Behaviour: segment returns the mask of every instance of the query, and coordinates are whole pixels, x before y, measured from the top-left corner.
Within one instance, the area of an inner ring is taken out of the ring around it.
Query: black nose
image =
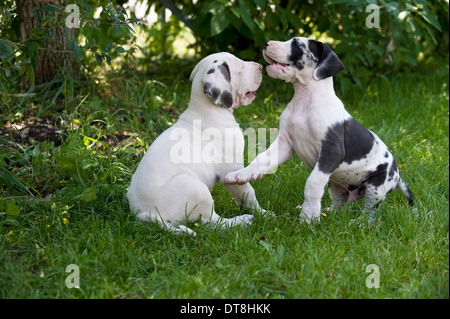
[[[267,42],[264,44],[264,48],[267,48],[269,46],[269,42]]]

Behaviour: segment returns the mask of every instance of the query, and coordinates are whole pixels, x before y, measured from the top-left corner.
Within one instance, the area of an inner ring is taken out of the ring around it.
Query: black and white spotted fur
[[[361,198],[365,198],[365,208],[370,212],[369,223],[375,219],[375,210],[378,204],[385,199],[386,195],[398,187],[407,198],[410,205],[414,205],[414,196],[400,176],[397,165],[390,151],[377,135],[356,121],[346,110],[334,91],[332,77],[344,69],[344,65],[328,45],[306,38],[294,38],[286,42],[270,41],[266,43],[263,53],[269,65],[267,69],[269,76],[294,83],[295,95],[280,117],[280,132],[277,139],[266,152],[261,154],[245,168],[228,174],[225,179],[226,183],[239,184],[258,179],[273,168],[290,159],[295,152],[312,171],[306,182],[305,195],[301,216],[308,222],[319,220],[322,196],[327,183],[335,209],[348,202]]]

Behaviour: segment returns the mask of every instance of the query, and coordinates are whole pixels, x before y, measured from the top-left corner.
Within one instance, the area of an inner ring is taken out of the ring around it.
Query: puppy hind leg
[[[147,224],[151,222],[154,222],[158,224],[163,228],[177,235],[190,235],[194,237],[197,236],[195,232],[189,228],[183,225],[178,225],[178,227],[173,225],[169,222],[165,220],[160,216],[156,217],[151,217],[151,214],[148,212],[140,212],[137,214],[137,218],[142,222]]]
[[[242,185],[225,184],[226,187],[232,194],[238,206],[243,206],[247,209],[253,210],[253,211],[262,213],[262,214],[270,216],[276,216],[271,212],[269,212],[261,208],[256,198],[255,192],[253,188],[249,183],[246,183]]]
[[[209,224],[217,225],[223,228],[232,227],[238,225],[249,225],[252,223],[253,219],[253,215],[246,214],[238,216],[231,218],[224,218],[220,216],[215,212],[213,211],[211,215],[209,216],[203,216],[202,214],[202,222],[211,223]]]
[[[243,215],[232,218],[221,218],[214,210],[214,202],[209,189],[206,185],[199,181],[189,178],[188,180],[184,179],[178,179],[178,187],[184,190],[183,199],[178,203],[183,203],[183,210],[185,215],[185,219],[191,221],[196,221],[200,219],[202,222],[220,225],[222,227],[228,227],[240,224],[250,224],[253,218],[253,215]],[[177,226],[188,232],[191,231],[186,227],[181,225]],[[181,207],[177,208],[181,210]]]
[[[376,187],[372,185],[368,184],[370,185],[366,185],[365,196],[364,194],[365,204],[365,209],[369,214],[368,221],[369,225],[376,221],[376,210],[381,202],[386,198],[387,192],[385,185],[381,185],[380,187]]]
[[[187,227],[183,225],[178,225],[178,227],[175,226],[162,219],[159,219],[157,222],[164,228],[169,231],[176,235],[189,235],[193,237],[197,236],[196,235],[196,233],[194,231]]]

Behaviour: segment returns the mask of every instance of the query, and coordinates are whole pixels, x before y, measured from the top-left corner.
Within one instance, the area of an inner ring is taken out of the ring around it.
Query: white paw
[[[189,228],[183,225],[179,225],[178,227],[180,230],[182,232],[193,237],[196,237],[196,232],[195,232]]]
[[[276,217],[275,213],[271,211],[260,208],[259,207],[258,212],[261,214],[265,217],[272,217],[272,218]]]
[[[303,209],[302,210],[299,216],[301,221],[309,224],[314,223],[320,223],[320,206],[317,208],[312,207],[309,205],[304,204],[302,208],[302,206],[298,206],[295,208],[299,209]]]
[[[263,178],[261,177],[263,176],[253,172],[249,169],[248,168],[244,168],[244,169],[229,173],[225,176],[224,181],[225,184],[237,184],[241,185],[246,183],[248,182]]]
[[[239,224],[247,226],[247,225],[251,225],[254,217],[253,215],[246,214],[239,216],[235,217],[235,220],[236,224]]]

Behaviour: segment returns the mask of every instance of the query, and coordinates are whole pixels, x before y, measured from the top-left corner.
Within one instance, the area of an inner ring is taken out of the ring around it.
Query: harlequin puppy
[[[162,133],[152,144],[143,158],[134,174],[127,194],[131,210],[143,222],[157,222],[175,233],[187,233],[195,236],[195,232],[179,223],[185,220],[194,221],[200,220],[225,227],[240,224],[251,224],[253,216],[248,214],[230,218],[221,218],[214,210],[214,203],[210,191],[217,183],[221,183],[228,172],[243,168],[244,137],[233,115],[233,109],[251,103],[255,97],[255,92],[259,87],[262,80],[262,66],[254,62],[245,62],[228,53],[216,53],[205,58],[196,65],[190,77],[192,87],[189,105],[174,125]],[[227,189],[232,193],[238,204],[264,212],[259,206],[252,187],[248,182],[241,185],[226,185]],[[229,154],[237,156],[227,160]]]
[[[305,164],[312,171],[306,182],[301,216],[306,222],[319,221],[321,202],[325,186],[328,185],[334,208],[338,209],[342,204],[364,197],[366,210],[370,211],[369,222],[375,221],[375,209],[380,202],[384,200],[387,194],[397,188],[407,197],[410,205],[414,205],[414,196],[400,176],[398,168],[392,154],[378,136],[360,124],[346,111],[342,102],[335,94],[332,77],[345,68],[335,53],[326,44],[306,38],[297,37],[285,42],[270,41],[265,44],[264,57],[269,64],[266,71],[271,77],[294,83],[295,95],[280,117],[279,135],[272,145],[245,168],[228,174],[225,178],[225,183],[240,184],[260,178],[275,167],[287,161],[296,153]]]

